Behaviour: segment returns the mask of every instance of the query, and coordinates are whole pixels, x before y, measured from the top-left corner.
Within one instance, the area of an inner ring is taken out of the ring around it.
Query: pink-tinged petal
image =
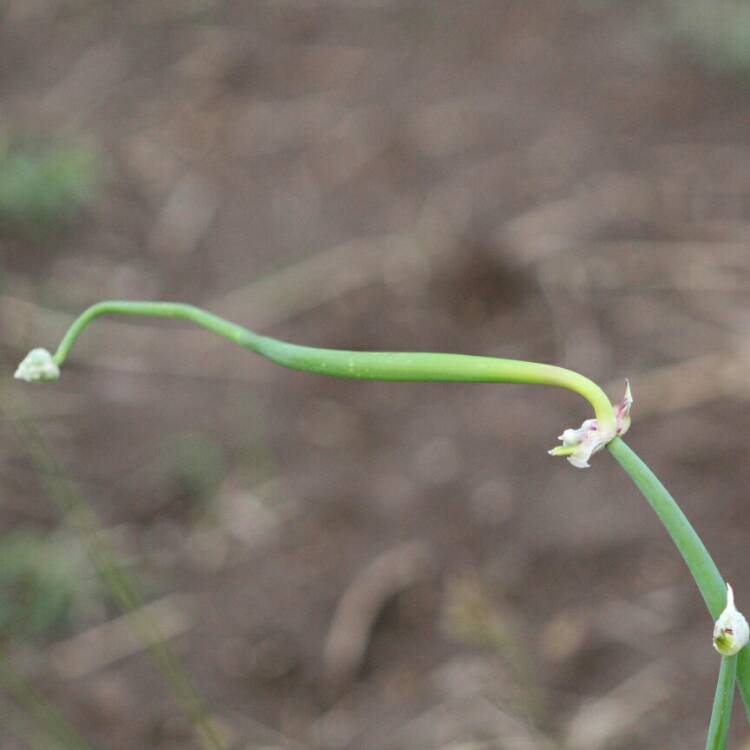
[[[615,435],[608,433],[601,433],[597,428],[589,431],[586,436],[576,448],[573,454],[568,457],[568,461],[577,468],[589,468],[589,460],[592,455],[602,449]]]
[[[576,429],[570,428],[565,430],[559,438],[562,442],[564,447],[576,446],[586,439],[589,433],[597,429],[597,419],[590,419],[583,422],[580,428]]]
[[[614,405],[614,409],[616,422],[616,435],[624,435],[629,429],[631,422],[630,411],[633,403],[633,399],[630,387],[629,380],[626,379],[626,390],[624,396],[618,403]]]
[[[591,456],[602,449],[614,438],[627,432],[631,424],[630,412],[633,402],[629,383],[626,379],[626,391],[624,397],[617,404],[613,405],[615,416],[615,428],[602,432],[596,419],[585,420],[579,429],[568,428],[558,437],[562,444],[548,452],[556,456],[565,456],[570,463],[577,468],[588,468]]]

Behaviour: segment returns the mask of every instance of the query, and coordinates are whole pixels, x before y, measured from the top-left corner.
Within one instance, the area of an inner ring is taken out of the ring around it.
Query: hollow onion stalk
[[[722,656],[706,743],[706,750],[726,750],[734,693],[735,680],[737,665],[737,656]]]
[[[374,352],[350,351],[301,346],[262,335],[192,305],[157,301],[104,301],[89,307],[72,323],[53,356],[42,350],[42,364],[33,363],[29,379],[47,380],[55,379],[78,337],[98,317],[108,315],[134,316],[186,320],[215,333],[283,367],[339,378],[390,381],[444,382],[490,382],[546,385],[568,389],[586,399],[593,408],[599,430],[615,435],[615,415],[613,407],[605,393],[596,383],[576,372],[553,365],[483,356],[436,353]],[[667,490],[648,467],[620,437],[614,437],[607,446],[611,454],[632,480],[660,519],[686,563],[713,618],[717,618],[724,607],[726,585],[713,560],[687,518]],[[730,665],[736,661],[737,679],[750,722],[750,657],[745,647],[736,659],[724,657],[720,683],[725,689],[734,679],[729,679]],[[566,448],[557,447],[555,455],[566,455]],[[716,690],[719,708],[726,705],[726,697],[720,702]],[[712,715],[712,724],[723,720]]]

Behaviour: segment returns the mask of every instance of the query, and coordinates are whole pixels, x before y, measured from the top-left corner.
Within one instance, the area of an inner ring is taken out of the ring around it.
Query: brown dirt
[[[192,2],[8,2],[0,5],[0,104],[4,127],[96,144],[108,166],[107,186],[73,229],[47,243],[0,238],[6,312],[19,297],[36,307],[0,321],[6,371],[27,346],[56,344],[40,321],[46,308],[73,313],[106,297],[179,299],[205,305],[252,327],[253,281],[345,243],[341,262],[305,288],[302,303],[284,283],[274,293],[283,305],[268,333],[311,345],[389,350],[459,351],[555,362],[583,371],[619,395],[624,375],[632,379],[636,402],[632,443],[675,493],[744,602],[750,595],[742,576],[750,524],[747,519],[745,339],[748,318],[750,109],[746,83],[713,77],[644,31],[636,3],[597,12],[572,2]],[[168,325],[81,348],[58,385],[37,391],[6,382],[3,400],[34,421],[87,496],[154,601],[176,592],[190,628],[172,642],[210,705],[241,747],[282,745],[367,750],[451,747],[687,748],[702,747],[717,666],[709,641],[711,624],[691,581],[655,518],[606,454],[584,473],[545,455],[561,429],[587,417],[584,405],[569,395],[516,386],[426,385],[340,382],[280,370],[196,333],[171,350]],[[55,672],[46,644],[34,660],[18,655],[31,677],[98,748],[191,748],[190,735],[152,663],[141,653],[74,679]],[[335,691],[326,682],[325,644],[337,604],[373,560],[413,540],[426,545],[431,571],[387,598],[369,634],[365,659]],[[3,440],[2,528],[58,523],[21,442],[8,431]],[[223,456],[221,485],[204,505],[194,503],[188,469],[163,470],[170,440],[196,432]],[[716,354],[725,367],[718,390],[700,367],[700,357]],[[746,738],[738,707],[735,732]]]

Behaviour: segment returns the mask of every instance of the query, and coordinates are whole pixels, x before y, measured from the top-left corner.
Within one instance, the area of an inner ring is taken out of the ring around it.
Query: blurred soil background
[[[560,431],[589,417],[585,403],[571,394],[516,386],[342,382],[281,370],[206,333],[164,323],[104,320],[85,333],[57,384],[34,388],[11,380],[14,365],[32,345],[54,348],[73,315],[103,297],[189,301],[264,332],[299,343],[353,349],[451,351],[555,362],[585,372],[619,398],[630,376],[636,401],[630,442],[675,493],[748,610],[750,380],[750,12],[743,2],[670,2],[323,0],[0,0],[0,437],[0,631],[3,659],[50,700],[94,747],[117,750],[197,748],[190,726],[110,588],[98,582],[72,505],[53,502],[57,484],[43,481],[44,451],[63,466],[147,603],[146,616],[165,635],[234,748],[291,747],[379,750],[423,748],[612,750],[703,747],[718,663],[710,643],[711,621],[683,564],[644,500],[605,453],[584,473],[546,455]],[[23,724],[17,696],[3,681],[1,750],[25,747],[10,730]],[[738,702],[734,727],[736,748],[750,741]],[[28,428],[44,438],[42,455]]]

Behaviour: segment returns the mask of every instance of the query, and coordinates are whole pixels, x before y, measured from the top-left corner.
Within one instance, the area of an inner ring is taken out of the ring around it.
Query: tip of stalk
[[[41,382],[54,381],[59,379],[60,373],[59,367],[56,365],[50,352],[42,348],[36,348],[31,350],[18,366],[14,374],[14,378],[28,382]]]

